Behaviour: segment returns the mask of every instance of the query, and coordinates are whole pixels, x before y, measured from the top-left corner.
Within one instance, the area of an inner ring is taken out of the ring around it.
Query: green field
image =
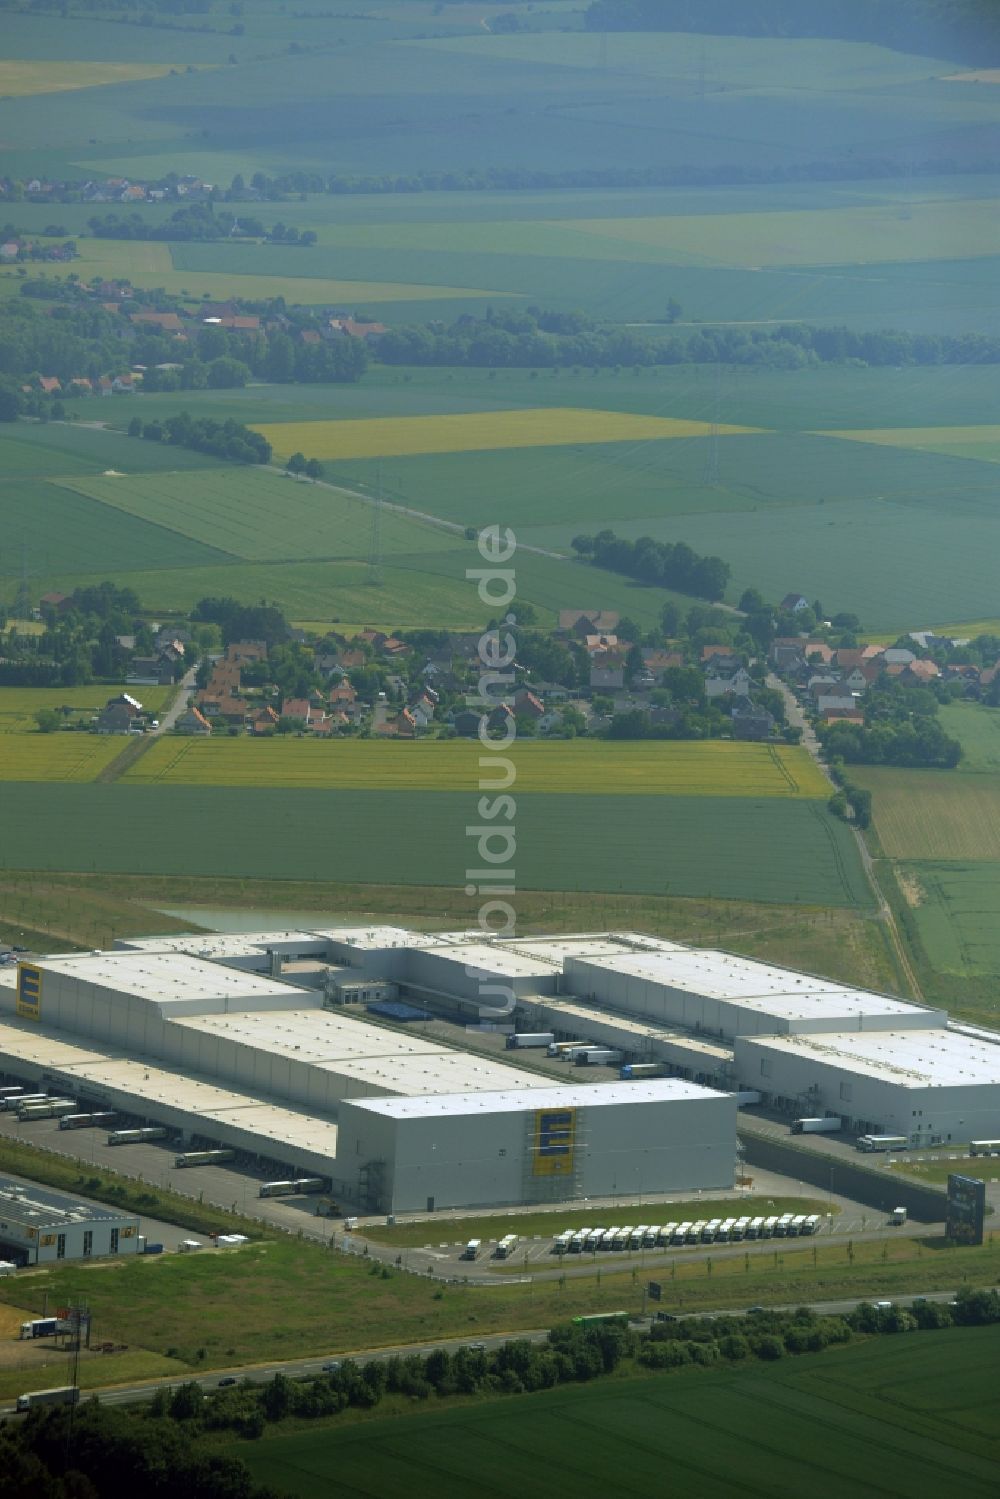
[[[857,766],[856,781],[872,791],[875,825],[882,848],[890,858],[909,860],[933,859],[981,860],[1000,859],[1000,779],[984,775],[963,775],[952,772],[905,770]]]
[[[250,879],[317,879],[461,887],[477,849],[465,830],[477,807],[472,794],[437,792],[309,791],[116,784],[86,787],[24,785],[7,812],[0,855],[3,869],[238,876]],[[870,897],[852,836],[819,802],[780,797],[600,796],[527,793],[518,797],[517,884],[527,890],[576,890],[702,896],[796,904],[869,907]]]
[[[518,590],[550,620],[559,607],[602,606],[654,625],[664,596],[619,577],[526,551],[527,546],[565,554],[581,526],[678,541],[724,556],[734,568],[730,600],[751,584],[778,598],[793,584],[860,615],[868,629],[891,631],[995,614],[992,557],[1000,547],[1000,482],[995,464],[874,442],[848,442],[814,432],[831,421],[859,421],[861,404],[880,432],[909,406],[929,417],[938,388],[950,416],[963,404],[983,414],[1000,396],[998,370],[850,371],[827,368],[798,374],[727,375],[721,413],[734,428],[766,425],[772,416],[782,430],[719,438],[719,482],[706,483],[709,444],[702,425],[712,413],[711,371],[690,369],[530,377],[516,372],[375,369],[357,388],[252,386],[241,392],[199,392],[92,403],[90,409],[123,424],[137,411],[155,416],[179,409],[258,423],[269,411],[283,420],[264,425],[307,453],[384,450],[382,458],[334,457],[327,476],[336,483],[460,525],[510,524],[519,536]],[[77,426],[20,424],[15,431],[11,480],[0,484],[0,507],[14,551],[25,544],[40,590],[113,574],[157,611],[188,607],[210,592],[273,598],[293,617],[396,624],[473,625],[486,617],[464,575],[467,552],[442,529],[384,512],[384,587],[376,593],[367,581],[371,512],[351,498],[243,469],[206,466],[190,484],[185,476],[200,456]],[[632,439],[582,443],[557,425],[575,415],[603,440],[614,422],[631,423]],[[403,454],[400,447],[543,441],[543,446]],[[108,471],[149,474],[125,485]],[[641,435],[665,428],[681,434],[666,441]],[[18,569],[8,554],[9,593]]]
[[[913,939],[918,959],[927,971],[927,982],[971,1019],[995,1024],[997,1009],[995,986],[1000,970],[1000,930],[996,921],[996,897],[1000,875],[1000,711],[969,702],[956,702],[941,708],[942,726],[962,743],[964,755],[958,770],[944,773],[859,766],[852,774],[873,792],[874,829],[899,893],[899,914]]]
[[[963,756],[959,769],[962,773],[996,775],[1000,770],[1000,709],[992,709],[975,703],[957,702],[942,708],[940,715],[942,726],[949,735],[958,739],[963,746]]]
[[[928,861],[900,863],[898,877],[905,893],[910,897],[911,915],[920,942],[937,972],[963,979],[982,978],[994,981],[1000,972],[1000,933],[996,919],[996,901],[1000,880],[1000,861]]]
[[[203,472],[194,478],[188,473],[165,473],[133,478],[65,479],[61,486],[161,531],[176,533],[180,545],[187,543],[210,550],[204,560],[238,559],[253,562],[324,557],[332,559],[367,558],[370,544],[372,505],[334,488],[292,479],[265,468],[231,466]],[[382,520],[382,544],[387,553],[415,554],[424,551],[443,551],[450,544],[468,554],[468,544],[442,530],[387,512]],[[129,522],[116,514],[116,520],[126,529]]]
[[[982,1498],[993,1494],[1000,1447],[1000,1424],[990,1390],[992,1370],[1000,1353],[1000,1331],[994,1327],[881,1339],[765,1366],[617,1378],[589,1388],[572,1388],[381,1419],[377,1416],[342,1430],[332,1425],[233,1444],[228,1450],[246,1462],[256,1480],[311,1499],[336,1474],[336,1493],[356,1497],[398,1486],[415,1495],[463,1499],[472,1491],[494,1499],[558,1499],[608,1494],[643,1496],[661,1489],[665,1472],[699,1495],[725,1499],[735,1488],[755,1497],[820,1492],[834,1499],[931,1498],[945,1484]]]
[[[328,743],[305,740],[234,740],[225,738],[203,741],[160,739],[130,766],[123,780],[134,784],[286,787],[303,789],[342,788],[395,791],[476,791],[480,785],[480,747],[476,742],[374,743],[358,740]],[[805,749],[740,743],[610,742],[584,740],[554,743],[518,743],[508,752],[516,768],[518,793],[640,795],[826,798],[830,787]]]

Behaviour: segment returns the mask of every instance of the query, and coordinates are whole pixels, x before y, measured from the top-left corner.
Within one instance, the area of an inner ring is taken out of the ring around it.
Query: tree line
[[[279,1422],[328,1419],[349,1410],[372,1411],[389,1395],[417,1403],[437,1398],[518,1395],[610,1378],[630,1364],[653,1371],[686,1367],[780,1361],[873,1337],[930,1332],[953,1326],[984,1326],[1000,1322],[1000,1295],[995,1289],[960,1289],[950,1304],[918,1298],[909,1308],[863,1303],[844,1316],[822,1316],[806,1306],[793,1311],[760,1310],[749,1315],[657,1319],[648,1331],[629,1327],[626,1315],[589,1325],[567,1324],[553,1328],[543,1343],[515,1338],[490,1351],[481,1345],[383,1358],[360,1365],[348,1358],[317,1377],[294,1380],[279,1372],[263,1385],[248,1379],[207,1393],[199,1382],[157,1389],[150,1402],[130,1408],[105,1407],[92,1398],[74,1410],[40,1406],[21,1421],[0,1426],[0,1463],[6,1499],[119,1499],[120,1494],[139,1493],[169,1499],[278,1499],[274,1490],[256,1486],[240,1458],[219,1455],[212,1445],[224,1431],[252,1441]],[[373,1263],[372,1275],[389,1276],[392,1272]]]
[[[572,539],[572,547],[581,557],[588,558],[594,565],[639,579],[644,582],[714,601],[723,598],[730,576],[730,565],[717,556],[701,556],[684,543],[658,542],[649,537],[640,537],[634,542],[616,536],[612,530],[606,528],[594,536],[580,535]]]
[[[181,242],[232,239],[263,238],[275,243],[308,246],[316,243],[317,236],[314,230],[304,230],[278,223],[268,229],[256,219],[229,214],[224,218],[217,216],[211,203],[199,203],[177,209],[165,222],[151,223],[135,211],[124,217],[114,212],[91,216],[87,222],[94,237],[124,240]]]
[[[960,764],[963,752],[960,742],[946,733],[939,720],[939,696],[932,687],[906,685],[893,678],[881,677],[872,684],[863,698],[865,723],[861,725],[838,721],[819,726],[818,735],[831,762],[950,769]],[[941,691],[946,701],[951,697],[946,688]]]
[[[129,424],[127,431],[130,437],[179,446],[237,463],[269,464],[272,454],[271,446],[262,435],[232,419],[221,421],[208,417],[193,417],[185,410],[174,416],[145,422],[137,415]]]
[[[1000,336],[974,333],[958,335],[919,334],[890,329],[865,332],[795,324],[753,329],[705,327],[686,335],[665,332],[657,337],[614,325],[600,325],[582,314],[556,314],[534,306],[524,310],[490,310],[480,319],[465,315],[448,327],[440,323],[392,327],[378,340],[377,359],[388,365],[546,368],[666,366],[681,364],[721,364],[759,368],[796,370],[827,363],[885,366],[979,364],[1000,362]],[[665,330],[684,310],[667,296],[660,314]]]

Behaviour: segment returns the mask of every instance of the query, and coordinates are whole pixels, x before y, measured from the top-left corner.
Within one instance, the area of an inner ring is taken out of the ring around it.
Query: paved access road
[[[89,1392],[98,1395],[103,1404],[118,1405],[135,1403],[150,1399],[158,1388],[170,1389],[195,1382],[206,1392],[218,1387],[222,1379],[235,1377],[263,1384],[279,1373],[291,1378],[306,1378],[320,1374],[325,1363],[349,1358],[360,1364],[387,1359],[395,1356],[426,1355],[438,1349],[453,1353],[462,1348],[496,1349],[513,1340],[526,1340],[536,1343],[545,1342],[549,1329],[534,1329],[490,1336],[474,1341],[465,1338],[351,1351],[336,1350],[324,1355],[282,1362],[215,1370],[208,1374],[165,1379]],[[813,1310],[821,1315],[845,1315],[868,1298],[814,1303]],[[935,1292],[903,1295],[894,1299],[894,1305],[907,1306],[917,1299],[946,1303],[953,1299],[953,1292]],[[710,1319],[716,1316],[745,1316],[753,1314],[753,1308],[721,1308],[689,1314],[700,1319]],[[0,1406],[0,1419],[14,1415],[14,1406]],[[768,1311],[793,1311],[801,1302],[793,1305],[769,1307]],[[636,1325],[649,1326],[653,1318],[632,1318]]]

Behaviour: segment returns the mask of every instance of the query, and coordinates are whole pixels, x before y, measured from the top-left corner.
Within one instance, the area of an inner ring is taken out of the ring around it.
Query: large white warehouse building
[[[167,1124],[180,1140],[234,1147],[248,1160],[326,1176],[356,1200],[389,1211],[550,1200],[622,1192],[649,1193],[730,1185],[735,1154],[735,1089],[754,1089],[790,1112],[838,1114],[850,1127],[904,1134],[914,1142],[1000,1136],[1000,1038],[949,1029],[946,1012],[753,960],[626,932],[499,940],[468,932],[425,934],[384,926],[128,940],[113,951],[43,958],[0,973],[0,1072],[114,1110],[130,1122]],[[587,1072],[565,1063],[562,1085],[517,1049],[500,1058],[395,1024],[376,1024],[365,1006],[389,996],[465,1019],[604,1044],[628,1063],[654,1063],[672,1076],[613,1084],[584,1082]],[[539,1166],[539,1122],[554,1111],[572,1118],[571,1170]]]
[[[688,1189],[731,1188],[733,1179],[736,1098],[675,1079],[637,1084],[538,1087],[497,1093],[466,1093],[439,1097],[375,1099],[345,1104],[341,1112],[341,1171],[354,1168],[355,1199],[365,1201],[369,1209],[394,1213],[519,1202],[659,1194]]]

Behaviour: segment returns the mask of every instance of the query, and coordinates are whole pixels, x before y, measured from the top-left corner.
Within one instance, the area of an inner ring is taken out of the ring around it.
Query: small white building
[[[507,1092],[476,1092],[434,1097],[371,1098],[342,1104],[336,1175],[347,1193],[373,1211],[404,1212],[660,1193],[693,1189],[731,1189],[735,1159],[736,1101],[732,1096],[677,1079],[637,1083],[523,1088]]]
[[[137,1253],[140,1221],[137,1216],[109,1207],[102,1207],[36,1186],[0,1179],[0,1258],[9,1259],[22,1266]]]

